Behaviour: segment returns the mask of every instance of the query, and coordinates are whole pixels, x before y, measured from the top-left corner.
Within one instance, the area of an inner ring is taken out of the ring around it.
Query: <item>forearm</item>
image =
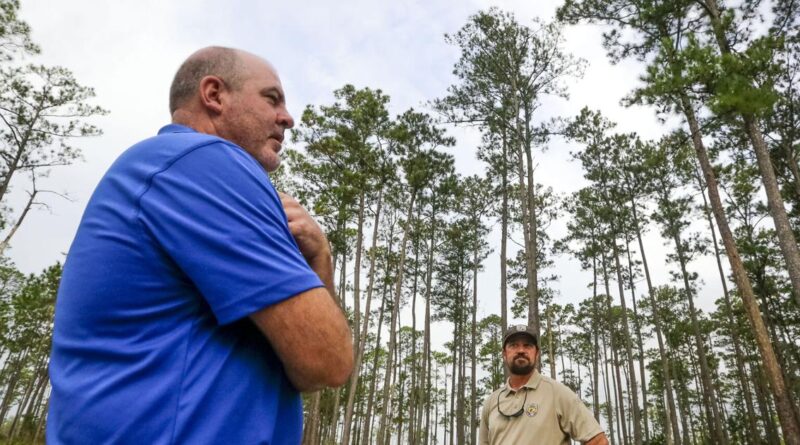
[[[310,391],[324,387],[336,387],[345,383],[353,369],[353,350],[351,334],[347,321],[341,309],[323,288],[314,288],[250,315],[269,340],[282,362],[287,375],[297,389],[301,391]]]
[[[604,433],[600,433],[588,441],[583,443],[586,445],[609,445],[608,439]]]

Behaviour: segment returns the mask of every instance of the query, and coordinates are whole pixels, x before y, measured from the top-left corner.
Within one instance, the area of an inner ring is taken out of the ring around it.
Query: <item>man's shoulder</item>
[[[497,397],[505,388],[505,383],[504,385],[495,390],[485,397],[484,401],[484,405],[488,404],[491,400]]]
[[[563,383],[549,377],[543,375],[541,379],[541,385],[546,385],[551,388],[553,392],[559,395],[564,395],[568,396],[570,395],[575,396],[576,394],[572,389]]]
[[[156,149],[165,155],[179,156],[203,147],[210,146],[224,147],[244,152],[241,148],[229,141],[218,136],[197,132],[187,128],[174,125],[169,125],[161,129],[157,135],[142,140],[131,147],[126,151],[132,154],[137,154],[150,151]],[[186,128],[187,131],[169,131],[170,128]]]
[[[194,173],[213,174],[221,173],[225,165],[238,170],[250,170],[260,177],[262,170],[255,159],[237,145],[217,136],[197,132],[185,127],[174,125],[167,125],[156,135],[140,141],[124,151],[110,168],[109,172],[123,172],[124,175],[144,179],[172,170],[175,165],[180,165],[183,159],[192,158],[194,168],[198,164],[215,166],[213,168],[206,168]]]

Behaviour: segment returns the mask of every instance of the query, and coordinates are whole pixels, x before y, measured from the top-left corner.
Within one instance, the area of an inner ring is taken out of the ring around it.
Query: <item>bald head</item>
[[[170,108],[173,123],[189,127],[198,132],[217,136],[238,145],[250,154],[268,171],[274,171],[280,163],[279,154],[286,129],[293,127],[294,122],[286,107],[284,92],[277,72],[266,60],[248,52],[222,47],[208,47],[195,52],[182,64],[175,76],[170,92]]]
[[[206,76],[216,76],[222,79],[229,88],[236,91],[240,88],[245,77],[246,66],[244,58],[255,57],[247,53],[235,49],[223,47],[208,47],[200,50],[191,55],[179,68],[173,80],[170,90],[169,102],[170,114],[182,106],[197,93],[200,81]]]

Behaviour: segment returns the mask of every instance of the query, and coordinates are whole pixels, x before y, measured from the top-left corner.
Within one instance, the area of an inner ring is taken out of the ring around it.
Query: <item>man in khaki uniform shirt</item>
[[[510,371],[510,376],[506,385],[489,396],[483,405],[479,433],[479,445],[570,445],[570,439],[589,445],[608,445],[608,441],[601,427],[577,395],[566,386],[540,374],[536,368],[539,353],[536,333],[525,324],[509,327],[503,338],[503,358]]]

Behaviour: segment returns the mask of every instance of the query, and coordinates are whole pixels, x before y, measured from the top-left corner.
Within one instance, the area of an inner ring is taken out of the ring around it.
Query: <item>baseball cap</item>
[[[538,337],[536,333],[532,328],[527,325],[515,325],[509,326],[505,333],[503,337],[503,348],[511,336],[518,334],[525,334],[532,338],[533,344],[538,346]]]

